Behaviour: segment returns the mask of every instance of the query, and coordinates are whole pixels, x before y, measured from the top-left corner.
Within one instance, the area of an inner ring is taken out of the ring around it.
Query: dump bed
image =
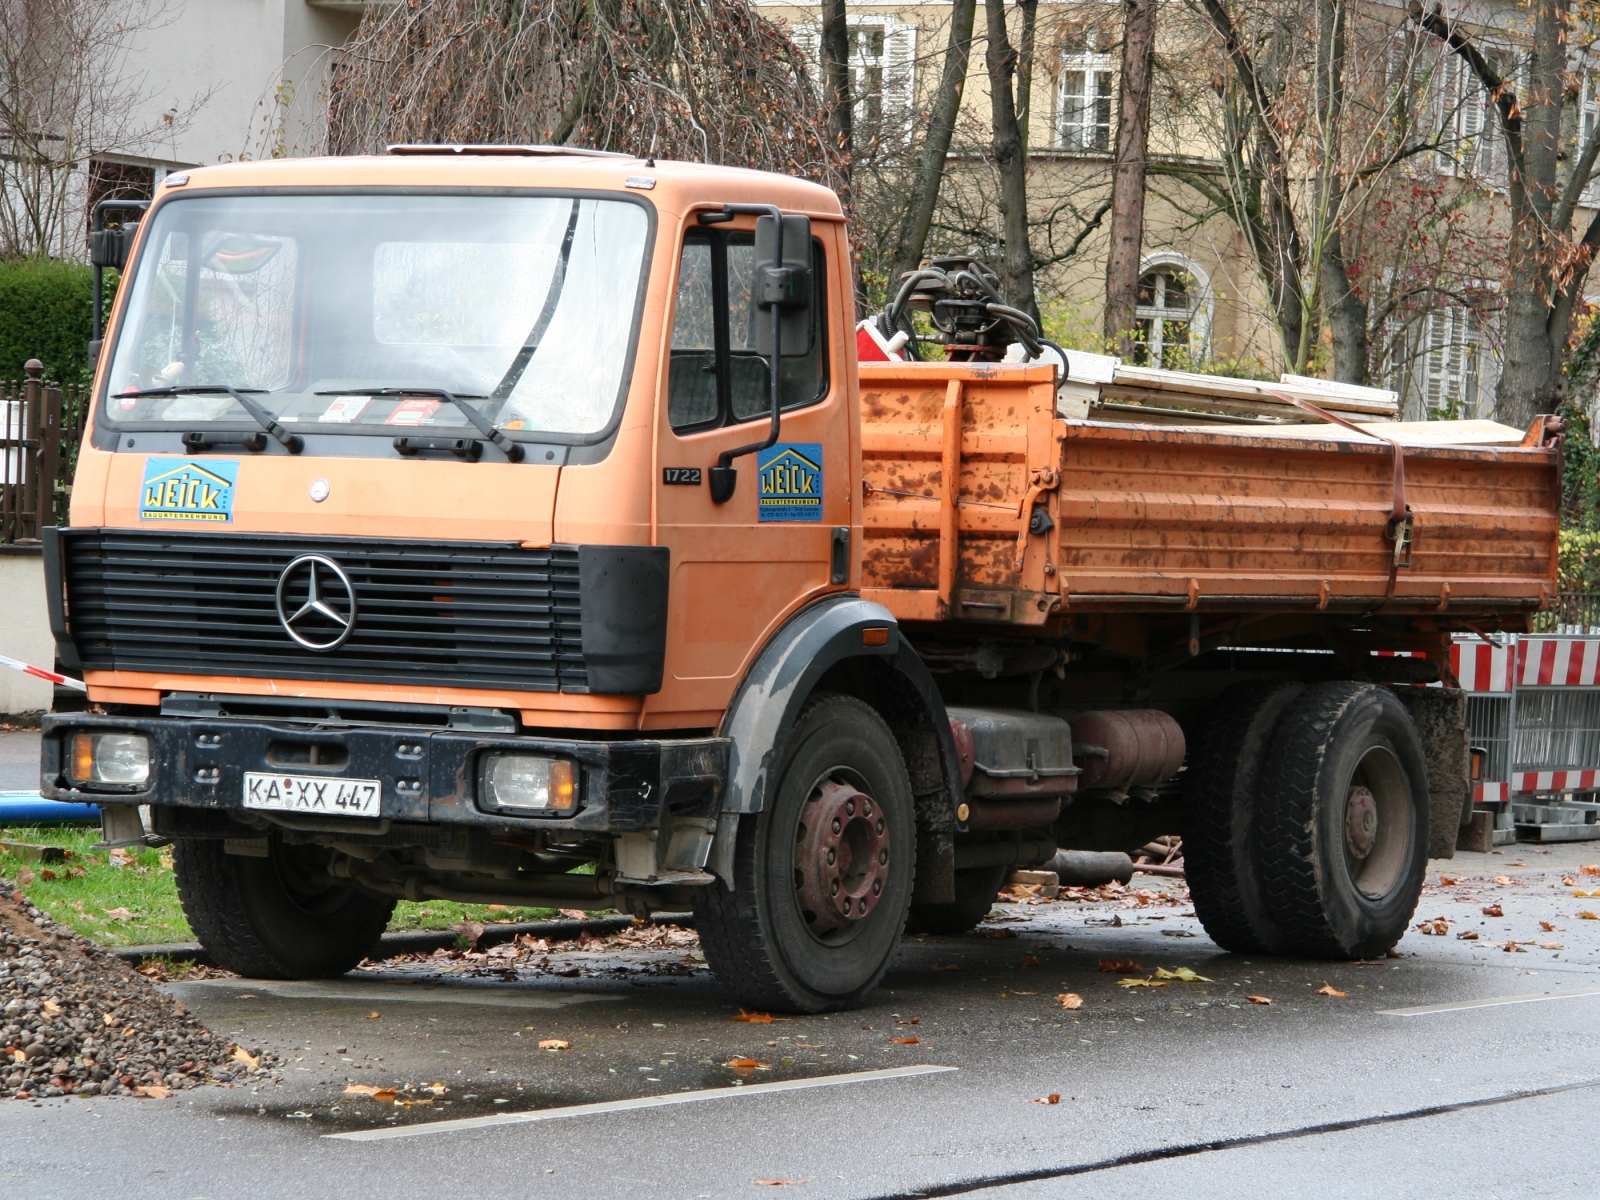
[[[1412,513],[1413,545],[1398,567],[1389,531],[1395,503],[1396,452],[1391,442],[1329,424],[1262,426],[1140,424],[1062,418],[1049,366],[893,362],[860,367],[864,508],[863,593],[905,620],[959,620],[1036,626],[1062,611],[1257,611],[1438,613],[1460,618],[1505,616],[1542,607],[1555,590],[1561,451],[1537,429],[1517,445],[1503,444],[1505,429],[1482,422],[1372,425],[1403,442],[1403,500]]]

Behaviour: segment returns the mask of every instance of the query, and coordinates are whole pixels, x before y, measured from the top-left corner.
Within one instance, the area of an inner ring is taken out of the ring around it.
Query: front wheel
[[[338,976],[360,963],[386,928],[396,902],[326,876],[317,847],[287,846],[273,833],[266,857],[228,855],[221,840],[178,839],[173,846],[174,870],[181,904],[191,927],[215,964],[249,978],[298,979]]]
[[[829,695],[815,698],[802,713],[788,740],[789,748],[762,813],[742,819],[736,840],[733,888],[719,882],[694,890],[696,924],[710,968],[744,1006],[769,1010],[815,1012],[847,1009],[860,1004],[885,973],[905,925],[914,875],[915,821],[910,782],[897,744],[878,712],[853,697]]]

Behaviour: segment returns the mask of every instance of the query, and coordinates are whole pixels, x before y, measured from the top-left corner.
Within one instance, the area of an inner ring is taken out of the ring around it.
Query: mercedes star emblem
[[[283,628],[294,641],[310,650],[320,652],[332,651],[344,643],[350,635],[358,614],[356,592],[346,572],[334,561],[321,555],[309,554],[294,559],[281,573],[276,588],[276,611]]]

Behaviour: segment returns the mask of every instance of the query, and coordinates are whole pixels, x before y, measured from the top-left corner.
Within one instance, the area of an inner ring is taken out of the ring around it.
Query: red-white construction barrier
[[[1451,648],[1451,667],[1463,690],[1473,693],[1508,693],[1512,690],[1515,647],[1489,644],[1480,641],[1454,643]]]
[[[1523,636],[1517,640],[1517,682],[1518,686],[1600,686],[1600,639]]]
[[[0,654],[0,666],[5,666],[46,681],[71,687],[81,691],[87,691],[87,685],[83,682]]]

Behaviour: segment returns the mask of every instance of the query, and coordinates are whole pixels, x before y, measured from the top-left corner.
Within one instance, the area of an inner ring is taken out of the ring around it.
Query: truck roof
[[[163,198],[178,188],[297,189],[307,187],[429,187],[562,188],[625,191],[646,195],[659,211],[677,214],[692,208],[732,202],[774,203],[786,210],[825,219],[844,219],[837,196],[829,189],[793,176],[718,165],[638,158],[556,147],[432,147],[406,146],[384,155],[282,159],[221,164],[174,173],[160,193]]]

